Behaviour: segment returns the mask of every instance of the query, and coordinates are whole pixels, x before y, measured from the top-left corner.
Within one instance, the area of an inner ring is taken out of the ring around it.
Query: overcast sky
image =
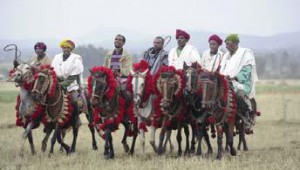
[[[153,35],[169,32],[175,32],[175,28],[197,31],[212,31],[228,33],[234,33],[266,36],[280,33],[300,31],[300,0],[0,0],[0,39],[31,39],[38,38],[59,39],[67,37],[72,38],[85,35],[102,27],[107,29],[112,28],[120,28],[120,34],[123,29],[142,32],[146,34]]]

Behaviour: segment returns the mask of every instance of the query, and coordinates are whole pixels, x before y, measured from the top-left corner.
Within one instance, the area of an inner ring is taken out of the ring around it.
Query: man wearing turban
[[[214,72],[218,69],[221,62],[223,55],[223,53],[220,49],[219,51],[219,46],[223,45],[222,44],[222,40],[219,36],[214,34],[215,35],[210,36],[208,40],[209,44],[209,49],[205,50],[202,56],[202,66],[205,70],[209,71]]]
[[[177,69],[183,69],[184,61],[189,67],[192,63],[197,62],[201,65],[201,58],[197,49],[193,46],[186,43],[189,41],[190,37],[190,36],[187,32],[178,29],[177,31],[176,29],[176,36],[178,47],[172,48],[169,53],[168,62],[170,66],[174,66]]]
[[[246,110],[243,113],[246,132],[249,131],[252,125],[250,121],[249,116],[252,110],[250,99],[253,99],[255,96],[255,85],[258,80],[256,70],[256,65],[254,55],[252,50],[245,48],[239,47],[239,38],[237,34],[232,34],[227,37],[225,41],[228,52],[225,53],[221,66],[220,72],[231,80],[231,86],[235,92],[237,97],[238,103],[243,102],[238,107],[247,106],[242,110]]]
[[[75,45],[71,40],[65,40],[60,43],[60,47],[61,47],[63,52],[61,53],[56,55],[53,60],[52,65],[55,71],[63,89],[68,92],[71,93],[72,99],[72,103],[74,107],[74,112],[75,116],[79,116],[79,110],[77,101],[78,101],[79,92],[81,87],[82,79],[82,74],[84,70],[84,69],[81,56],[73,52]]]
[[[46,44],[42,42],[37,42],[34,47],[35,52],[37,56],[34,57],[30,59],[30,62],[29,62],[32,66],[37,67],[41,66],[42,65],[51,65],[52,61],[52,59],[46,55],[46,52],[45,54],[47,48]]]

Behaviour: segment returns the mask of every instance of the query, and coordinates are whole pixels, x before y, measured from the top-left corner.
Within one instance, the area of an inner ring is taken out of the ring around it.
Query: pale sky
[[[155,35],[163,33],[174,32],[176,28],[186,29],[192,31],[206,31],[245,34],[266,36],[282,33],[300,31],[300,0],[0,0],[0,39],[33,39],[37,38],[58,39],[65,37],[73,38],[85,35],[102,27],[109,30],[109,28],[120,29],[120,33],[124,29],[141,32],[150,35]]]

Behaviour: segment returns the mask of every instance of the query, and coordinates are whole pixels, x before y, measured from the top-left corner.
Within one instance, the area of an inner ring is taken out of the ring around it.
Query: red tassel
[[[215,118],[212,116],[211,116],[207,119],[209,124],[214,124],[215,122]]]
[[[144,122],[141,122],[139,125],[139,129],[141,129],[145,131],[146,132],[147,132],[147,128]]]
[[[158,128],[160,127],[160,125],[158,121],[153,121],[152,123],[153,127]]]
[[[256,114],[257,116],[261,116],[261,112],[257,111]]]
[[[105,130],[106,127],[105,124],[100,124],[99,127],[101,130]]]

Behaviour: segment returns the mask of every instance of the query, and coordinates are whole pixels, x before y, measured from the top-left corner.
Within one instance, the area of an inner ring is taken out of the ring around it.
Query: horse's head
[[[180,82],[179,82],[178,78],[174,72],[170,71],[166,72],[162,72],[160,75],[160,77],[157,83],[158,89],[159,89],[161,94],[162,94],[162,107],[165,109],[167,109],[172,101],[173,101],[173,96],[175,95],[176,91],[178,88]]]
[[[132,82],[132,88],[133,92],[134,100],[135,105],[138,106],[141,104],[142,99],[145,89],[146,77],[149,70],[147,68],[146,70],[142,72],[138,71],[131,71],[132,79],[131,84]]]
[[[106,72],[98,71],[92,72],[91,69],[90,71],[92,78],[92,92],[91,97],[92,105],[94,106],[99,105],[97,106],[103,107],[103,100],[105,93],[106,92],[108,87],[107,76],[105,73]]]
[[[214,103],[215,103],[217,99],[218,89],[218,79],[217,75],[211,72],[203,71],[201,74],[201,78],[202,96],[202,107],[212,107]]]
[[[8,81],[15,82],[18,86],[22,86],[23,83],[30,83],[34,81],[34,71],[33,67],[26,63],[21,63],[12,74],[11,73]]]
[[[43,102],[43,100],[48,94],[51,96],[53,96],[57,87],[57,81],[56,74],[53,68],[49,65],[44,65],[46,66],[42,66],[40,71],[34,75],[34,83],[32,91],[32,95],[34,99],[40,102]]]
[[[191,66],[187,66],[187,65],[184,61],[184,76],[186,84],[184,90],[186,94],[191,93],[196,93],[199,89],[199,72],[201,71],[201,67],[197,62],[193,63],[192,64]]]

